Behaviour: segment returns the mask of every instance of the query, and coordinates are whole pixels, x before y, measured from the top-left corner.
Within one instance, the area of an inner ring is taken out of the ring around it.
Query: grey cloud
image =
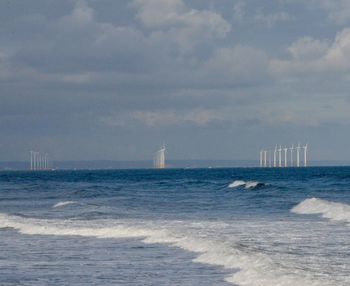
[[[117,159],[147,159],[159,143],[167,140],[175,158],[182,158],[181,146],[185,144],[196,157],[224,157],[229,151],[233,158],[246,158],[257,145],[282,138],[312,136],[310,142],[332,125],[339,132],[343,132],[348,121],[349,57],[349,30],[324,20],[318,25],[308,25],[320,20],[320,11],[308,10],[305,6],[280,0],[268,0],[263,7],[261,0],[235,1],[225,0],[218,2],[192,0],[188,1],[175,0],[95,1],[89,0],[67,1],[39,0],[34,3],[15,0],[0,3],[0,130],[3,136],[0,157],[7,159],[26,159],[27,151],[35,145],[55,153],[58,159],[87,157]],[[199,150],[194,142],[201,141],[203,145]],[[232,150],[232,142],[238,149]],[[141,148],[139,138],[143,138]]]
[[[337,34],[332,44],[328,45],[326,42],[309,38],[303,38],[292,44],[288,49],[293,54],[294,58],[293,60],[279,60],[279,59],[272,61],[272,71],[275,73],[284,73],[284,72],[307,74],[321,73],[344,72],[348,72],[350,68],[349,62],[350,58],[350,29],[346,28]]]

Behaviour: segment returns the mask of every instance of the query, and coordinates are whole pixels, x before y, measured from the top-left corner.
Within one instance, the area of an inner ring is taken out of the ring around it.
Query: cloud
[[[248,84],[246,83],[254,84],[258,82],[263,78],[266,78],[267,74],[266,71],[268,67],[268,57],[260,50],[248,46],[238,45],[237,46],[231,47],[220,48],[216,50],[212,58],[211,58],[200,67],[200,69],[209,82],[219,83],[226,85]]]
[[[350,35],[349,29],[339,28],[324,17],[323,9],[329,13],[337,8],[326,8],[319,2],[318,9],[309,10],[293,1],[278,0],[278,5],[268,8],[260,1],[217,1],[211,6],[209,0],[197,1],[171,0],[98,1],[90,0],[38,0],[33,4],[23,0],[0,3],[1,34],[0,63],[1,98],[0,111],[1,133],[6,137],[10,134],[18,142],[38,142],[40,137],[31,135],[56,136],[54,140],[64,155],[76,139],[77,152],[82,144],[97,157],[104,151],[106,157],[120,145],[120,156],[126,156],[125,149],[129,146],[140,151],[137,138],[143,136],[145,143],[152,147],[157,139],[172,136],[176,145],[181,146],[181,139],[191,140],[206,139],[209,152],[216,138],[222,142],[238,140],[234,130],[240,130],[243,145],[265,138],[279,138],[284,131],[295,127],[296,133],[306,126],[319,126],[330,122],[335,124],[349,121]],[[204,139],[210,134],[217,134],[220,129],[222,136]],[[1,155],[9,157],[4,146]],[[270,132],[268,137],[264,134],[263,127]],[[105,144],[106,148],[95,148],[100,144]],[[334,34],[334,39],[324,38]],[[92,138],[91,134],[101,134]]]
[[[190,110],[184,111],[167,109],[169,110],[156,110],[152,111],[148,110],[147,111],[137,110],[127,114],[124,113],[103,117],[99,119],[106,125],[118,127],[125,126],[128,122],[132,121],[140,123],[148,127],[155,127],[164,126],[179,125],[190,124],[194,126],[200,126],[204,127],[213,122],[219,121],[223,121],[227,120],[227,113],[219,109],[210,109],[198,108]]]
[[[65,16],[61,19],[61,23],[67,27],[68,28],[72,29],[72,28],[85,26],[93,23],[95,19],[94,18],[94,10],[90,7],[88,5],[86,1],[84,0],[76,0],[75,5],[73,9],[69,15]]]
[[[312,0],[312,4],[316,6],[318,6],[325,10],[328,14],[329,19],[335,23],[340,25],[348,23],[350,19],[350,1],[346,0]]]
[[[329,47],[329,42],[311,38],[312,37],[304,37],[300,39],[299,39],[295,42],[287,49],[293,57],[294,59],[299,60],[309,60],[316,59],[324,55],[328,49]]]
[[[292,60],[273,60],[271,63],[271,69],[273,73],[277,75],[282,73],[303,74],[308,74],[312,75],[315,73],[348,72],[350,71],[350,28],[346,28],[337,34],[332,44],[330,45],[325,41],[310,38],[310,37],[300,39],[291,45],[287,50],[292,54],[293,58]]]
[[[246,14],[245,7],[246,9],[246,3],[241,1],[234,3],[233,10],[234,19],[239,22],[243,20]]]
[[[144,27],[151,29],[154,34],[166,37],[175,41],[181,48],[186,50],[194,48],[199,42],[225,37],[231,29],[231,25],[219,14],[215,12],[207,10],[188,9],[182,0],[134,0],[131,5],[137,10],[136,17]]]

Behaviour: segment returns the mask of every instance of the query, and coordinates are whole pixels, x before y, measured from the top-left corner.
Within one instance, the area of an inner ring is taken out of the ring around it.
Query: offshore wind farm
[[[45,154],[35,151],[31,150],[30,153],[30,170],[33,171],[38,171],[49,170],[50,168],[49,156],[47,153],[43,153]]]
[[[308,152],[308,144],[301,146],[300,143],[294,147],[294,143],[289,147],[280,145],[276,145],[273,149],[261,149],[259,153],[259,166],[264,168],[269,167],[269,168],[274,167],[282,168],[293,167],[308,167],[308,159],[309,161]]]
[[[130,0],[126,1],[100,0],[2,0],[0,8],[0,286],[350,286],[350,0]]]

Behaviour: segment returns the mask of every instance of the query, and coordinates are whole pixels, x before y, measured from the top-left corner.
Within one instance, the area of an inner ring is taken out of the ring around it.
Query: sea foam
[[[53,208],[63,207],[69,205],[76,204],[79,202],[73,201],[61,201],[63,202],[59,202],[54,205],[53,204]]]
[[[327,219],[334,221],[341,221],[350,222],[350,206],[346,204],[334,202],[316,198],[311,198],[303,201],[291,209],[291,212],[299,214],[318,214]]]
[[[171,227],[166,228],[167,222],[156,222],[160,227],[152,227],[146,222],[132,222],[124,221],[120,223],[116,220],[77,221],[63,220],[49,220],[25,218],[0,214],[0,228],[11,227],[24,234],[31,235],[83,236],[85,237],[108,238],[140,238],[144,243],[151,244],[158,243],[180,248],[198,254],[193,262],[221,266],[232,271],[232,275],[226,278],[227,281],[235,285],[254,286],[269,286],[273,285],[286,286],[297,286],[301,285],[316,286],[330,285],[325,284],[306,273],[300,273],[300,270],[295,272],[290,269],[284,269],[267,255],[262,253],[252,253],[242,251],[235,243],[207,237],[199,237],[193,234]]]
[[[228,188],[233,188],[244,187],[246,189],[253,189],[257,187],[264,186],[264,184],[260,182],[256,181],[250,181],[236,180],[234,181],[228,185]]]

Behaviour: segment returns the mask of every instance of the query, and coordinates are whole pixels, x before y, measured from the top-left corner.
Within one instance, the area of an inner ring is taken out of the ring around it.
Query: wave
[[[59,202],[54,205],[53,204],[53,208],[63,207],[68,205],[77,204],[79,203],[75,201],[61,201],[63,202]]]
[[[311,198],[303,201],[291,209],[291,212],[299,214],[318,214],[325,218],[329,219],[333,221],[341,221],[350,222],[350,205],[334,202],[329,201],[316,198]]]
[[[255,188],[264,186],[266,184],[256,181],[251,181],[235,180],[235,181],[229,184],[228,187],[229,188],[233,188],[244,187],[246,189],[253,189]]]
[[[309,276],[309,274],[298,270],[285,269],[280,266],[278,262],[274,262],[270,257],[262,253],[258,253],[244,252],[238,245],[233,242],[224,241],[219,238],[211,239],[188,232],[169,225],[169,221],[162,224],[157,221],[157,227],[154,226],[154,222],[143,222],[108,220],[85,221],[55,220],[45,220],[17,217],[0,213],[0,228],[5,227],[10,227],[15,229],[22,234],[33,235],[81,236],[87,237],[106,238],[140,238],[145,244],[153,244],[158,243],[180,248],[198,254],[194,262],[219,266],[232,270],[233,274],[226,278],[226,281],[235,285],[266,286],[276,285],[283,286],[299,285],[318,286],[326,285]]]

